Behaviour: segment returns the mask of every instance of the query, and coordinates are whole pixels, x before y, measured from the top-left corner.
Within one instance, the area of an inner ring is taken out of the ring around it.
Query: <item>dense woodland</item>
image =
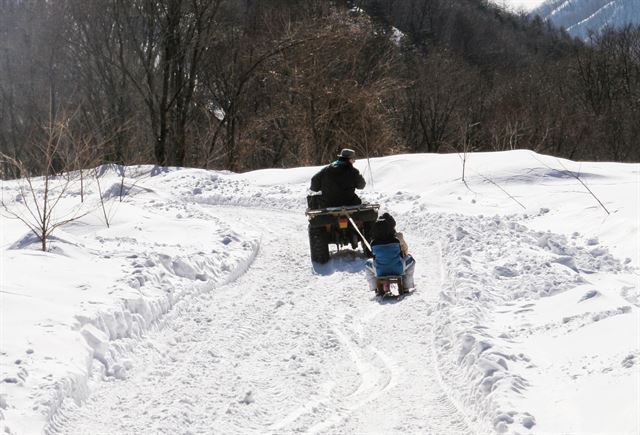
[[[439,152],[526,149],[579,160],[640,161],[640,30],[633,27],[592,36],[591,41],[581,42],[535,18],[510,14],[482,0],[369,0],[355,1],[293,0],[0,0],[0,151],[4,156],[0,167],[3,178],[17,176],[15,161],[20,161],[31,174],[90,167],[102,163],[177,165],[240,171],[266,167],[283,167],[328,163],[342,147],[355,148],[360,155],[377,156],[401,152]]]

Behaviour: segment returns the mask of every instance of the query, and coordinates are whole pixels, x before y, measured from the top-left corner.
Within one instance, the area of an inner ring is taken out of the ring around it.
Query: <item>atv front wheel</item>
[[[328,234],[324,227],[309,227],[309,239],[311,259],[313,262],[322,263],[327,263],[329,260],[329,253]]]

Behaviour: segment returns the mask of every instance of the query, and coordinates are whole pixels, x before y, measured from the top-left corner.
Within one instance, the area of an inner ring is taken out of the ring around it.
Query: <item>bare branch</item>
[[[563,168],[566,172],[580,182],[580,183],[588,192],[598,203],[609,216],[610,212],[602,202],[593,192],[586,184],[579,175],[580,174],[575,173],[564,166],[561,161],[557,159],[558,162]]]

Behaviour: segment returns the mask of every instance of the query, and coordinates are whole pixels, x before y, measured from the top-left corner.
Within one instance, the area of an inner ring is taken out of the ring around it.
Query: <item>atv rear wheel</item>
[[[327,263],[329,260],[328,234],[324,227],[308,227],[311,259],[313,262],[322,263]]]

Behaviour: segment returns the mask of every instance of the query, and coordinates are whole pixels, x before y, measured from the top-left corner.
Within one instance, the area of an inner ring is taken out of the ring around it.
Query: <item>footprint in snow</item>
[[[586,292],[579,301],[580,302],[593,298],[599,295],[600,293],[596,290],[591,290],[587,292]]]
[[[239,402],[248,405],[254,402],[255,401],[252,391],[248,391],[245,395],[245,397]]]

